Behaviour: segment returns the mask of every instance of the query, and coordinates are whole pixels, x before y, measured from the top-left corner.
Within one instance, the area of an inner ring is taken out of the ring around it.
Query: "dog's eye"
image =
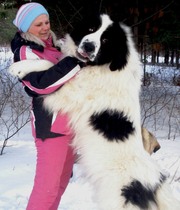
[[[103,45],[104,44],[109,40],[107,38],[103,38],[102,41]]]
[[[88,29],[90,31],[88,32],[92,32],[91,33],[95,31],[95,28],[92,27]]]

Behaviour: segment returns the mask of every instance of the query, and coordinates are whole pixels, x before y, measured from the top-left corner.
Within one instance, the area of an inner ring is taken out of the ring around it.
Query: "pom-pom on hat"
[[[13,23],[19,30],[23,32],[27,32],[33,21],[40,15],[45,14],[49,16],[48,12],[47,11],[41,4],[37,3],[27,3],[23,5],[19,8],[19,9],[13,22]]]

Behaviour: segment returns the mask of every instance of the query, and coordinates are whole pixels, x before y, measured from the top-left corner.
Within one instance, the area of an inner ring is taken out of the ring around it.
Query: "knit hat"
[[[27,3],[23,5],[19,8],[19,9],[13,22],[13,23],[19,30],[23,32],[27,32],[33,21],[40,15],[45,14],[49,16],[48,12],[47,11],[41,4],[37,3]]]

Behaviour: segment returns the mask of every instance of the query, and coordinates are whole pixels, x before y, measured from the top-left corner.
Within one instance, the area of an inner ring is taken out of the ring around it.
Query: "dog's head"
[[[110,19],[109,15],[103,14],[102,15],[90,17],[84,20],[75,27],[71,34],[66,37],[68,43],[65,44],[65,48],[71,50],[76,51],[76,55],[82,60],[87,62],[90,65],[99,65],[108,64],[111,71],[119,70],[123,68],[127,64],[129,52],[128,47],[128,42],[127,33],[126,27],[121,24]]]

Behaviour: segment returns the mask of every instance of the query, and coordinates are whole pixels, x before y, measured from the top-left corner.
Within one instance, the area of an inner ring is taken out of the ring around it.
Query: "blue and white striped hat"
[[[41,4],[37,3],[27,3],[23,5],[19,8],[19,9],[13,22],[13,23],[19,30],[23,32],[27,32],[33,21],[40,15],[45,14],[49,16],[48,12],[47,11]]]

